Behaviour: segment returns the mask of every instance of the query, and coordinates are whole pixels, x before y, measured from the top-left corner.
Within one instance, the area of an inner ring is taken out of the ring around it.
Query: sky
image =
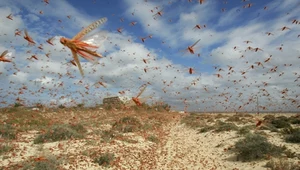
[[[274,0],[270,1],[252,0],[206,0],[201,3],[197,0],[92,0],[83,1],[63,0],[21,0],[5,0],[0,2],[0,53],[9,50],[4,57],[12,62],[0,62],[0,107],[8,107],[20,102],[28,106],[40,103],[50,107],[62,104],[68,106],[84,103],[89,106],[101,104],[104,97],[121,96],[131,98],[137,95],[141,86],[147,83],[147,87],[141,97],[149,104],[160,102],[168,103],[175,110],[210,112],[244,112],[269,111],[300,111],[300,17],[300,3],[294,0]],[[81,40],[99,47],[95,50],[104,56],[95,62],[91,62],[81,57],[80,60],[85,76],[81,76],[78,68],[70,63],[73,58],[69,48],[60,43],[60,37],[72,38],[84,28],[103,17],[107,17],[107,21],[85,36]],[[32,46],[24,39],[25,33],[25,29],[35,42]],[[53,36],[52,45],[46,41]],[[20,35],[15,34],[20,30]]]

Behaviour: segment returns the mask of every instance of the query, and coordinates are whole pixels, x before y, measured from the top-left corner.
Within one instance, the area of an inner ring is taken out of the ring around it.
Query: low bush
[[[276,160],[272,159],[271,161],[267,162],[265,166],[268,168],[270,168],[272,170],[300,170],[300,165],[295,164],[297,163],[290,162],[287,160],[282,159]]]
[[[0,145],[0,155],[1,155],[12,150],[13,148],[10,144],[2,143]]]
[[[285,139],[286,142],[293,143],[300,143],[300,128],[296,128],[296,129],[291,130],[290,134],[287,135]]]
[[[237,132],[238,134],[243,135],[250,133],[250,131],[251,127],[249,126],[244,126],[240,128],[239,128]]]
[[[130,132],[135,132],[141,129],[142,128],[142,124],[141,123],[137,118],[128,116],[122,118],[118,121],[113,124],[112,129],[113,130],[117,130],[117,131],[125,133]]]
[[[196,129],[203,127],[207,124],[205,122],[202,118],[201,120],[201,116],[198,114],[193,114],[189,115],[185,117],[181,120],[181,123],[186,125],[187,126],[191,128]]]
[[[4,137],[2,138],[11,139],[15,139],[16,137],[16,131],[14,127],[12,125],[8,124],[1,124],[0,127],[0,136]]]
[[[256,134],[252,134],[250,133],[246,135],[244,139],[239,140],[235,145],[235,151],[237,154],[238,160],[246,161],[250,161],[262,159],[267,157],[268,156],[273,156],[280,155],[286,149],[283,147],[279,147],[268,142],[266,137]]]
[[[55,125],[49,129],[46,133],[42,134],[39,135],[35,138],[34,143],[35,144],[47,142],[52,142],[74,138],[82,138],[84,137],[84,133],[86,130],[80,125],[69,125],[63,124],[65,125]]]
[[[220,121],[219,120],[216,124],[216,128],[215,130],[216,132],[220,132],[234,130],[238,130],[238,127],[233,123],[227,123]]]
[[[108,131],[103,131],[101,135],[102,139],[102,142],[110,142],[115,136],[116,138],[116,133],[115,132],[111,130],[106,130]]]
[[[159,143],[159,140],[156,136],[152,135],[148,137],[147,136],[147,140],[148,140],[155,143]]]
[[[271,121],[271,123],[274,127],[279,128],[285,128],[290,127],[290,124],[287,119],[283,118],[276,118],[276,119]]]
[[[215,128],[212,126],[204,126],[204,127],[199,129],[198,132],[199,133],[204,133],[212,130]]]
[[[95,159],[94,158],[94,162],[100,165],[101,166],[103,166],[108,167],[114,159],[114,154],[112,153],[108,153],[108,152],[106,153]]]

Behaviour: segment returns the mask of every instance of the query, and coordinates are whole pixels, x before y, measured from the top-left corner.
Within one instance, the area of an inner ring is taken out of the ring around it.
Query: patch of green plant
[[[111,130],[106,130],[108,131],[103,131],[101,135],[102,140],[100,141],[105,142],[110,142],[115,136],[116,138],[116,133],[115,132]]]
[[[146,130],[150,130],[153,129],[153,125],[150,123],[145,123],[142,128],[142,129]]]
[[[191,114],[189,115],[184,117],[181,121],[181,123],[186,125],[187,126],[191,128],[196,129],[203,127],[206,125],[204,120],[200,118],[202,117],[198,114]]]
[[[285,128],[290,127],[290,123],[288,122],[288,118],[284,116],[279,116],[281,117],[276,117],[276,119],[272,120],[271,123],[274,127],[279,128]]]
[[[46,127],[49,124],[49,120],[43,117],[40,113],[29,111],[22,109],[22,110],[15,112],[14,112],[10,114],[8,119],[6,120],[7,124],[15,124],[19,125],[19,128],[17,128],[18,131],[22,131],[34,129],[38,129]]]
[[[263,117],[265,122],[270,122],[275,119],[275,116],[273,115],[266,115]]]
[[[293,129],[290,134],[289,134],[285,137],[285,141],[291,143],[300,143],[300,128],[295,128],[297,129]]]
[[[0,146],[0,155],[1,155],[12,150],[14,148],[12,146],[6,143],[1,143]]]
[[[16,133],[17,133],[15,129],[12,125],[8,124],[0,124],[0,134],[3,138],[8,139],[16,139]]]
[[[199,133],[204,133],[212,130],[215,128],[212,126],[207,126],[209,125],[205,126],[199,129],[198,132]]]
[[[226,120],[226,121],[233,122],[241,122],[242,120],[239,116],[233,115],[235,116],[232,116],[227,119]]]
[[[115,157],[113,153],[108,153],[108,152],[106,153],[95,159],[94,158],[94,163],[96,163],[100,165],[100,166],[104,166],[106,167],[110,166],[112,161],[113,161]]]
[[[14,105],[14,107],[18,107],[23,106],[23,104],[16,102]]]
[[[34,144],[42,143],[47,142],[53,142],[58,141],[65,140],[73,138],[83,138],[84,136],[83,129],[79,128],[77,129],[75,128],[74,130],[74,126],[64,124],[62,125],[55,125],[48,130],[45,134],[41,134],[36,137],[34,141]],[[77,127],[76,125],[75,127]],[[80,131],[77,131],[78,130]]]
[[[256,134],[255,134],[250,133],[246,135],[244,139],[242,139],[235,143],[235,151],[237,154],[238,160],[247,161],[259,160],[260,159],[266,158],[266,156],[273,156],[280,155],[285,149],[285,147],[281,147],[274,145],[269,142],[268,141],[266,137]]]
[[[284,159],[274,160],[273,158],[272,160],[266,163],[265,167],[270,168],[270,170],[300,170],[300,165],[289,161]]]
[[[234,130],[238,130],[238,127],[233,123],[227,123],[220,121],[219,120],[216,124],[216,128],[215,130],[216,132],[220,132]]]
[[[60,163],[61,165],[61,160],[60,160],[56,157],[52,155],[50,156],[46,156],[44,160],[39,161],[33,160],[29,162],[24,163],[23,166],[22,170],[52,170],[59,169]]]
[[[128,116],[122,118],[118,121],[113,124],[112,129],[120,132],[126,133],[130,132],[134,132],[138,131],[142,128],[142,124],[141,123],[137,118]]]
[[[78,123],[76,124],[70,124],[69,127],[79,133],[86,133],[87,131],[82,124]]]
[[[264,123],[263,125],[259,126],[258,130],[270,130],[272,132],[278,132],[278,130],[273,124],[269,123]]]
[[[251,127],[252,126],[244,126],[240,128],[239,128],[237,132],[237,133],[241,135],[245,135],[249,133],[250,133]]]
[[[295,116],[291,116],[289,119],[289,122],[292,124],[300,124],[300,115],[299,117]]]
[[[159,139],[155,136],[153,135],[151,135],[147,137],[147,141],[148,140],[155,143],[159,143]]]

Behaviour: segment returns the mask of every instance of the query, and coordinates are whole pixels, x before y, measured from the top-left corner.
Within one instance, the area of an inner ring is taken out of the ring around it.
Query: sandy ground
[[[14,150],[0,156],[0,168],[7,169],[12,165],[18,164],[31,158],[37,158],[51,154],[62,160],[61,165],[61,169],[80,169],[84,170],[109,169],[170,169],[180,169],[223,170],[251,170],[249,169],[263,170],[267,169],[264,166],[268,160],[257,161],[253,162],[244,162],[238,161],[235,155],[230,149],[234,147],[235,142],[243,138],[234,131],[228,131],[219,133],[210,131],[209,132],[201,133],[194,129],[189,128],[180,122],[181,118],[185,116],[172,112],[173,116],[169,117],[169,123],[164,124],[161,129],[156,129],[150,133],[126,133],[121,140],[117,138],[108,143],[101,142],[101,137],[93,132],[96,130],[91,126],[88,130],[90,133],[84,139],[70,140],[40,144],[33,144],[33,141],[40,132],[35,130],[19,133],[17,140],[8,142],[14,146]],[[94,153],[104,153],[111,152],[115,154],[115,159],[110,167],[106,168],[94,163],[90,155]],[[278,145],[285,144],[287,148],[300,154],[300,145],[284,143],[283,138],[279,134],[266,131],[268,134],[268,140],[272,143]],[[256,119],[260,119],[266,114],[261,114],[249,119],[248,123],[238,124],[241,126],[255,124]],[[155,143],[145,139],[153,133],[159,137],[160,143]],[[101,124],[100,130],[107,130],[111,128],[111,124]],[[107,118],[108,121],[122,117],[120,114],[116,116]],[[235,114],[222,114],[226,116],[231,116]],[[224,118],[219,118],[219,120],[224,120],[229,117]],[[215,114],[207,115],[214,117]],[[130,140],[135,142],[129,142],[125,140]],[[17,168],[21,169],[22,165]],[[82,117],[87,119],[90,117]],[[90,116],[95,116],[91,113]]]

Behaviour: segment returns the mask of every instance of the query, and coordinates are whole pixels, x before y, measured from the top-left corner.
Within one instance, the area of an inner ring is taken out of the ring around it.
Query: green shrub
[[[276,161],[273,158],[272,160],[266,163],[266,167],[271,169],[272,170],[300,170],[300,166],[295,163],[291,162],[287,161],[289,160],[280,159]]]
[[[4,153],[11,151],[13,148],[11,145],[3,143],[1,143],[0,146],[0,155],[2,155]]]
[[[16,103],[15,102],[14,107],[19,107],[24,105],[20,103]]]
[[[45,157],[46,159],[41,161],[37,161],[33,160],[29,162],[24,163],[23,166],[22,170],[52,170],[59,169],[61,162],[58,158],[52,155],[51,156],[47,156]]]
[[[298,129],[293,129],[290,134],[286,136],[285,140],[286,142],[295,143],[300,143],[300,128],[296,128]]]
[[[240,128],[239,128],[237,132],[238,134],[243,135],[250,133],[250,128],[252,128],[248,126],[244,126]]]
[[[300,115],[299,117],[295,116],[291,116],[289,119],[289,122],[292,124],[300,124]]]
[[[101,135],[102,141],[105,142],[110,142],[116,135],[114,131],[110,130],[106,131],[103,131]]]
[[[281,117],[278,117],[275,119],[271,121],[271,123],[274,127],[279,128],[283,128],[290,127],[290,123],[289,123],[287,118],[283,116],[279,116]]]
[[[14,127],[9,124],[0,124],[0,136],[4,137],[2,138],[11,139],[16,139],[16,131]]]
[[[78,130],[80,131],[76,131],[76,128],[74,130],[74,127],[79,127],[81,126],[73,126],[73,129],[71,125],[56,125],[54,126],[44,134],[41,134],[35,138],[34,142],[35,144],[47,142],[52,142],[74,138],[81,138],[84,136],[83,133],[84,130],[80,128]]]
[[[152,135],[148,137],[147,136],[147,140],[148,140],[155,143],[159,143],[159,140],[156,136]]]
[[[246,161],[250,161],[257,160],[264,158],[267,156],[275,156],[280,154],[286,149],[282,147],[279,147],[268,142],[266,137],[256,134],[252,134],[250,133],[246,135],[244,139],[239,140],[235,145],[235,151],[237,152],[238,160]]]
[[[238,130],[238,127],[233,123],[227,123],[220,121],[218,121],[216,127],[215,131],[218,132],[228,131],[233,130]]]
[[[205,126],[197,131],[199,132],[197,133],[204,133],[212,130],[215,128],[212,126]]]
[[[199,129],[197,128],[204,127],[206,125],[204,120],[200,118],[202,117],[198,114],[191,114],[189,115],[184,117],[181,121],[182,124],[184,124],[189,127],[195,129]]]
[[[69,127],[79,133],[86,133],[87,131],[82,124],[78,123],[79,124],[70,124]]]
[[[227,119],[226,120],[226,121],[233,122],[240,122],[243,120],[239,118],[241,117],[235,115],[233,116],[232,116]]]
[[[94,162],[100,165],[101,166],[103,166],[108,167],[114,159],[114,154],[112,153],[106,153],[104,154],[99,157],[95,159],[94,158]]]
[[[142,128],[142,124],[140,122],[137,118],[127,116],[127,117],[122,118],[118,121],[115,123],[114,124],[112,128],[113,130],[117,130],[117,131],[125,133],[130,132],[135,132],[141,129]]]

